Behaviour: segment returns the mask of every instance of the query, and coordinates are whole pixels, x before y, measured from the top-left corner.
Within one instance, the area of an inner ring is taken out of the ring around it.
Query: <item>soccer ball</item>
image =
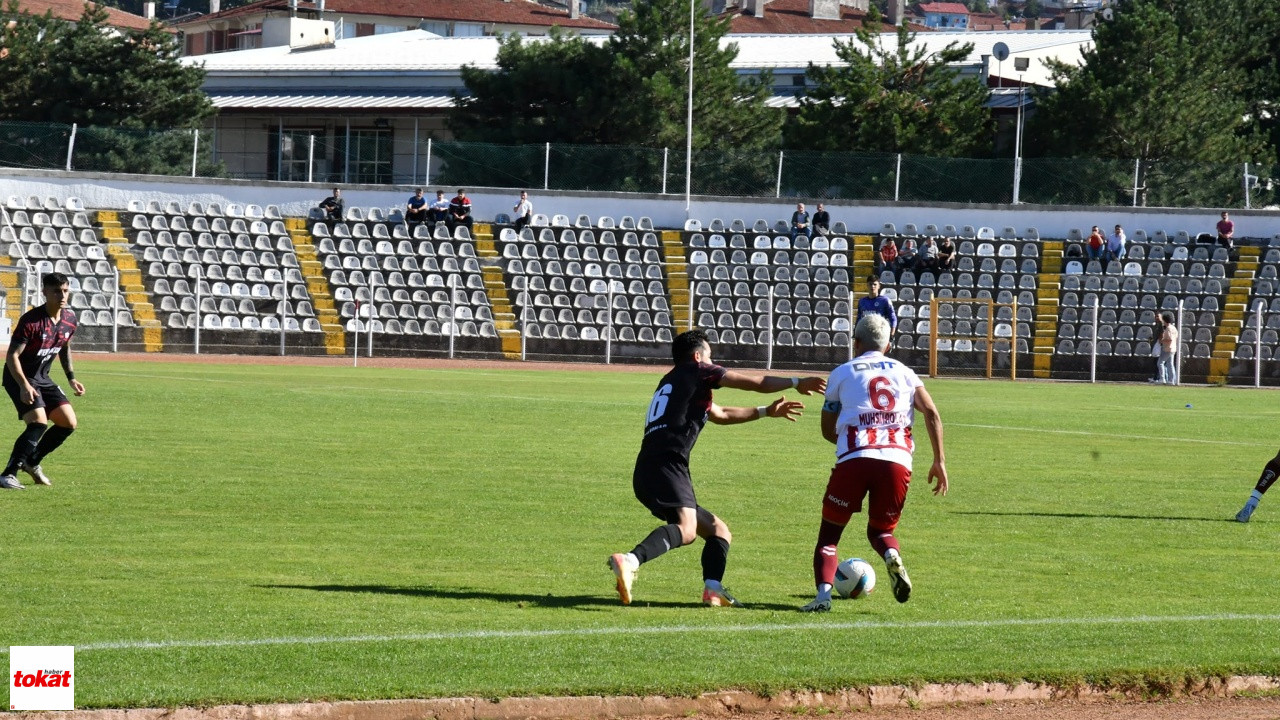
[[[836,569],[834,587],[840,597],[858,599],[868,595],[874,590],[876,579],[875,573],[871,565],[861,558],[851,558],[840,563]]]

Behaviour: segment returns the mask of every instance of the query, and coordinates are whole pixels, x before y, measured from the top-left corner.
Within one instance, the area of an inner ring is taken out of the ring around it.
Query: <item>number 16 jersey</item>
[[[838,413],[836,454],[838,463],[857,457],[865,457],[891,461],[911,469],[914,446],[912,435],[915,389],[924,385],[915,372],[901,363],[878,352],[868,352],[836,368],[829,378],[826,393],[825,411]]]

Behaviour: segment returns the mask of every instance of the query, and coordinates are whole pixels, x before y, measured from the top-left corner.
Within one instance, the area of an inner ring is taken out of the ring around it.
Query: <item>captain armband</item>
[[[842,406],[840,401],[836,400],[826,400],[823,405],[823,411],[826,412],[838,414],[841,410]]]

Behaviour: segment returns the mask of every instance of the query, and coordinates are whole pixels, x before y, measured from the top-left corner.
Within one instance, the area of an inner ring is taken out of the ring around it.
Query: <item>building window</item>
[[[470,23],[458,22],[454,24],[454,37],[478,37],[484,35],[484,25],[479,23]]]
[[[423,21],[418,28],[442,37],[447,37],[449,34],[449,25],[447,22],[435,21]]]
[[[327,151],[326,132],[323,128],[287,128],[272,127],[270,133],[268,179],[291,181],[308,181],[308,161],[311,150],[311,136],[316,138],[314,153],[314,178],[322,179],[329,164]]]
[[[345,130],[337,130],[335,164],[338,176],[342,174],[341,168],[342,163],[349,159],[349,167],[346,176],[347,183],[388,184],[392,182],[392,130],[379,128],[359,129],[353,128],[350,132],[350,149],[349,158],[344,149],[346,138]]]

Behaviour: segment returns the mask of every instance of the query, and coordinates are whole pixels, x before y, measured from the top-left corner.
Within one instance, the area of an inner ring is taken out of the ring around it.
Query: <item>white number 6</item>
[[[671,393],[673,389],[671,384],[665,384],[656,391],[650,405],[646,424],[651,424],[660,418],[665,412],[669,399]]]

